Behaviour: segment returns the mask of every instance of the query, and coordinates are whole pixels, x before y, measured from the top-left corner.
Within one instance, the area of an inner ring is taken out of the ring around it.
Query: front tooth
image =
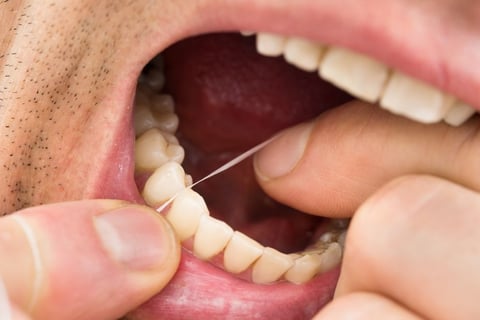
[[[252,271],[252,282],[260,284],[266,284],[274,282],[280,279],[287,270],[293,266],[294,262],[292,257],[288,255],[282,253],[270,247],[266,247],[261,257],[257,260],[253,266]]]
[[[166,163],[169,159],[166,150],[168,144],[160,131],[156,129],[150,129],[140,136],[135,142],[135,167],[137,171],[152,171]]]
[[[453,105],[453,106],[447,113],[444,118],[444,121],[449,124],[453,126],[459,126],[465,122],[476,113],[476,110],[474,109],[470,106],[462,102],[458,101]]]
[[[357,97],[372,103],[376,102],[380,97],[388,77],[389,72],[387,66],[361,54],[353,52],[349,50],[341,48],[329,48],[322,61],[319,69],[319,73],[322,78],[336,85],[342,89]]]
[[[261,256],[264,250],[263,246],[254,240],[249,237],[238,231],[235,231],[224,252],[224,265],[225,269],[231,273],[240,273],[244,271],[255,261]]]
[[[386,87],[385,91],[381,100],[380,105],[393,113],[405,116],[410,119],[425,123],[434,123],[442,120],[452,105],[452,98],[427,84],[397,72],[392,75],[392,76]]]
[[[295,66],[303,70],[308,71],[314,71],[318,69],[319,64],[323,49],[324,48],[320,45],[312,42],[305,39],[293,37],[287,40],[285,45],[284,54],[286,61]]]
[[[270,57],[282,56],[286,41],[286,37],[274,34],[268,33],[258,33],[257,35],[256,42],[257,52],[265,56],[272,56]]]
[[[185,189],[184,191],[178,194],[167,213],[166,218],[172,226],[181,242],[193,236],[197,230],[200,220],[203,215],[209,215],[209,212],[203,198],[196,192],[190,189]]]
[[[320,270],[322,263],[321,256],[317,254],[307,254],[295,259],[294,266],[287,271],[285,275],[285,279],[293,283],[300,284],[305,283],[313,278]]]
[[[171,161],[166,163],[160,167],[156,169],[154,173],[150,176],[145,185],[142,195],[147,204],[153,207],[159,207],[159,206],[185,188],[185,173],[182,167],[176,162]]]
[[[207,260],[212,258],[223,250],[232,236],[234,231],[229,225],[224,222],[203,214],[200,220],[194,239],[193,249],[194,255],[203,260]]]

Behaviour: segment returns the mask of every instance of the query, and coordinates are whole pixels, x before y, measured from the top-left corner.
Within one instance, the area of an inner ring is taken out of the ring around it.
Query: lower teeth
[[[223,221],[210,217],[208,209],[202,197],[193,190],[184,188],[192,183],[190,175],[186,175],[181,165],[183,161],[185,153],[174,134],[178,128],[178,118],[174,111],[174,102],[171,96],[161,93],[164,82],[162,66],[158,59],[149,68],[148,73],[141,76],[138,84],[134,109],[134,128],[137,137],[135,147],[135,168],[137,174],[149,174],[153,172],[146,182],[142,194],[146,203],[155,208],[159,207],[173,196],[177,195],[166,214],[166,219],[171,223],[184,247],[192,252],[198,259],[209,261],[231,273],[259,284],[265,284],[285,280],[297,284],[305,283],[317,275],[329,271],[340,263],[342,256],[346,225],[340,222],[332,223],[330,229],[313,244],[303,251],[292,254],[285,254],[269,247],[265,247],[239,231],[235,231]]]

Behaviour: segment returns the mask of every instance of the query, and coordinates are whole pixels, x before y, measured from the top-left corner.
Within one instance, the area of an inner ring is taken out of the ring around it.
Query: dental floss
[[[186,187],[186,189],[191,189],[195,186],[204,181],[227,170],[248,158],[263,148],[274,140],[279,136],[277,135],[274,136],[259,144],[246,151],[218,168],[204,177],[192,184]],[[185,190],[185,189],[179,192],[178,192],[164,203],[160,207],[155,210],[160,213],[170,204],[172,203],[179,194]]]

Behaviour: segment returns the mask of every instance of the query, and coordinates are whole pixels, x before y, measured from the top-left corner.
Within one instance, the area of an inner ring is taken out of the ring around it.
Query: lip
[[[136,81],[144,64],[170,44],[190,35],[225,30],[259,30],[306,37],[323,43],[342,46],[364,53],[397,69],[453,94],[480,110],[480,104],[477,97],[480,86],[480,75],[471,69],[471,61],[480,61],[480,41],[463,33],[461,23],[447,30],[447,21],[453,16],[449,13],[433,16],[427,5],[412,13],[407,2],[398,4],[378,0],[368,2],[368,16],[358,1],[349,0],[340,4],[322,0],[313,4],[307,0],[296,1],[295,13],[291,12],[286,4],[268,2],[232,0],[227,2],[217,1],[205,1],[200,11],[195,14],[189,22],[176,30],[172,38],[160,42],[156,38],[161,31],[153,32],[143,40],[156,45],[146,45],[134,53],[134,57],[117,78],[121,80],[112,91],[108,99],[120,106],[123,113],[121,120],[115,124],[111,134],[115,137],[104,163],[110,164],[101,168],[88,193],[93,198],[118,198],[143,203],[133,179],[133,134],[130,117]],[[190,253],[184,252],[180,269],[171,284],[161,293],[130,315],[135,319],[157,319],[224,318],[232,309],[233,304],[224,304],[229,295],[218,297],[220,293],[207,290],[205,284],[214,282],[223,293],[228,287],[230,298],[245,296],[245,292],[260,298],[271,292],[278,292],[285,300],[280,301],[269,300],[269,305],[263,300],[245,299],[240,302],[243,306],[234,316],[249,317],[253,309],[264,317],[287,318],[309,318],[332,297],[339,270],[335,269],[305,285],[277,284],[270,286],[259,286],[235,278],[207,263],[195,259]],[[448,41],[428,38],[433,34],[448,34]],[[189,302],[200,297],[203,304],[197,307]],[[215,295],[217,304],[205,305]],[[462,55],[455,54],[455,48],[462,48]],[[286,309],[272,307],[281,303]],[[384,17],[386,13],[391,13],[388,21]],[[305,290],[314,294],[305,296]],[[312,296],[319,297],[314,301],[310,300]]]

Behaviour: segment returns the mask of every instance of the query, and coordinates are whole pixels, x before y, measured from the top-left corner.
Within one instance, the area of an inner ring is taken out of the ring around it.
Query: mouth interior
[[[179,129],[176,135],[185,150],[184,168],[196,181],[236,156],[285,128],[312,118],[324,111],[353,99],[349,95],[322,80],[315,74],[301,71],[278,58],[263,57],[256,52],[254,39],[236,34],[211,34],[184,40],[167,49],[164,53],[166,84],[165,91],[174,97],[176,112],[179,118]],[[204,198],[212,215],[261,243],[286,253],[296,252],[306,247],[329,219],[303,214],[273,200],[262,191],[255,180],[251,158],[217,176],[206,181],[195,188]]]

